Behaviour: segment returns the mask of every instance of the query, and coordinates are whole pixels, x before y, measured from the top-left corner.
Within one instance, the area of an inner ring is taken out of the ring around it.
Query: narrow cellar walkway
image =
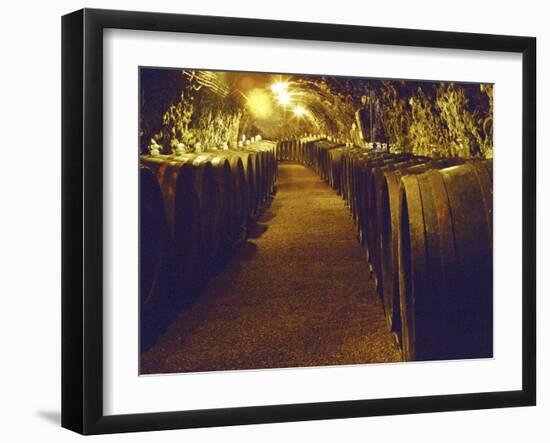
[[[279,164],[277,194],[269,208],[260,219],[255,232],[226,265],[223,271],[212,280],[192,308],[184,309],[154,347],[142,355],[142,373],[191,372],[201,371],[310,366],[398,361],[400,357],[398,349],[386,328],[381,304],[374,290],[374,285],[356,239],[352,221],[340,198],[315,173],[299,164]]]

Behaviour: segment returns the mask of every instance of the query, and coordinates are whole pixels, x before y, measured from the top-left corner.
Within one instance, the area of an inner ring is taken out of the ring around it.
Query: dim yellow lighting
[[[282,93],[287,91],[288,87],[288,83],[284,82],[275,82],[271,87],[272,91],[276,94],[282,94]]]
[[[263,119],[267,118],[271,115],[272,111],[272,104],[271,100],[270,95],[260,88],[256,88],[251,91],[246,97],[247,101],[247,107],[254,116],[258,118]]]
[[[293,110],[294,114],[296,117],[300,117],[304,115],[305,111],[305,109],[304,108],[300,106],[296,106]]]

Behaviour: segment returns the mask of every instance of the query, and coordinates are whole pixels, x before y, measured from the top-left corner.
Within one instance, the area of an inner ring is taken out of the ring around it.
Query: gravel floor
[[[235,254],[221,273],[211,280],[192,308],[184,309],[154,347],[142,354],[142,373],[165,373],[373,363],[401,361],[399,351],[386,327],[381,304],[374,291],[374,285],[356,239],[352,221],[340,197],[311,171],[301,165],[281,164],[278,171],[277,194],[270,207],[262,216],[253,235]]]

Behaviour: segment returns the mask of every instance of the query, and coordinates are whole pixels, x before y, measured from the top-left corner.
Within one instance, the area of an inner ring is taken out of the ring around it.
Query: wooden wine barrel
[[[248,152],[253,153],[256,159],[255,172],[255,182],[256,186],[255,190],[256,206],[255,215],[258,216],[262,208],[268,201],[269,197],[274,189],[274,183],[276,167],[276,162],[274,156],[274,142],[267,140],[261,140],[253,143],[245,149]]]
[[[260,146],[265,147],[266,151],[266,163],[267,167],[266,174],[266,193],[268,197],[274,194],[274,187],[276,172],[276,162],[274,156],[273,151],[266,142]]]
[[[268,191],[270,195],[274,195],[276,191],[276,187],[275,185],[277,174],[277,162],[275,156],[273,152],[271,152],[269,156],[269,163],[270,167],[269,172],[269,186]]]
[[[322,165],[322,155],[325,147],[324,145],[329,141],[315,141],[312,143],[313,157],[313,163],[312,168],[316,174],[323,178]]]
[[[331,158],[330,154],[333,150],[342,146],[342,143],[325,140],[319,140],[313,144],[315,152],[314,154],[315,158],[314,165],[314,169],[323,181],[330,181],[331,169]]]
[[[165,215],[164,202],[159,184],[154,174],[150,168],[140,166],[140,173],[140,298],[142,307],[157,304],[167,297],[167,291],[169,291],[167,270],[168,252],[168,230]]]
[[[300,163],[305,164],[307,164],[306,163],[305,142],[301,139],[297,139],[296,141],[298,152],[298,156]]]
[[[275,195],[276,191],[276,183],[278,168],[277,170],[277,165],[278,165],[274,154],[272,154],[271,159],[271,165],[272,171],[271,169],[270,186],[270,191],[271,195]]]
[[[369,186],[371,170],[378,166],[383,166],[395,160],[390,156],[374,154],[370,155],[363,155],[357,163],[357,167],[355,185],[355,189],[353,199],[354,203],[356,223],[358,230],[360,244],[367,254],[370,258],[369,241],[373,240],[368,236],[369,220],[374,219],[374,208],[369,208]]]
[[[284,159],[284,153],[286,149],[286,145],[290,142],[286,140],[282,140],[277,143],[277,148],[276,155],[277,161],[283,161]]]
[[[351,160],[351,152],[355,148],[351,147],[347,148],[342,157],[341,168],[342,166],[341,175],[341,182],[342,196],[344,200],[346,207],[350,208],[351,170],[350,166]]]
[[[260,162],[260,166],[258,178],[259,184],[259,194],[260,207],[264,206],[267,200],[268,196],[268,167],[269,169],[268,160],[268,154],[266,151],[257,148],[257,150]]]
[[[248,163],[247,172],[247,180],[249,192],[249,219],[251,220],[257,216],[259,208],[258,194],[257,172],[259,168],[259,161],[256,153],[251,152],[242,153],[247,156],[247,165]]]
[[[402,177],[400,198],[401,212],[400,232],[398,244],[400,301],[403,353],[406,360],[427,360],[477,358],[492,357],[493,330],[492,309],[493,270],[492,245],[492,183],[491,168],[482,163],[469,162],[464,164]]]
[[[290,139],[292,140],[288,140],[286,146],[285,158],[283,158],[287,161],[293,161],[293,151],[294,145],[296,142],[296,140]]]
[[[269,174],[270,167],[269,160],[270,162],[269,156],[269,152],[266,150],[259,150],[261,162],[261,172],[260,176],[261,180],[261,202],[262,208],[266,204],[269,194],[269,178],[270,172]]]
[[[175,228],[174,256],[176,278],[175,285],[179,297],[186,303],[190,298],[184,291],[196,291],[205,283],[208,277],[208,271],[206,267],[206,258],[204,252],[208,239],[202,232],[202,225],[204,221],[204,207],[210,205],[209,196],[205,194],[211,185],[211,181],[208,170],[194,166],[194,160],[190,159],[181,165],[176,189]]]
[[[354,220],[361,230],[361,234],[363,234],[362,229],[361,222],[366,211],[367,174],[367,170],[374,165],[377,165],[384,162],[386,158],[390,158],[389,154],[382,154],[362,149],[352,151],[350,159],[351,184],[350,207]]]
[[[350,209],[355,220],[354,200],[355,201],[354,195],[355,191],[355,178],[357,170],[356,165],[357,160],[361,156],[371,155],[369,152],[362,148],[354,146],[347,149],[342,165],[345,178],[345,198],[346,204]]]
[[[459,159],[447,159],[443,160],[433,160],[429,162],[412,165],[406,165],[394,168],[388,168],[384,173],[384,178],[380,193],[380,200],[377,204],[379,216],[381,255],[382,286],[384,310],[389,328],[397,334],[400,344],[401,338],[400,303],[398,269],[398,238],[401,209],[399,203],[400,183],[402,175],[419,174],[433,168],[439,168],[464,163]]]
[[[303,164],[306,166],[311,167],[312,163],[312,158],[311,150],[312,146],[310,142],[309,143],[307,139],[303,138],[300,141],[302,147],[303,157]]]
[[[210,236],[208,239],[208,249],[209,263],[214,269],[219,267],[231,249],[233,241],[234,225],[234,189],[230,163],[223,153],[201,154],[195,161],[199,160],[211,163],[212,169],[212,186],[210,190],[209,226],[210,230]]]
[[[310,146],[311,152],[311,157],[312,161],[311,163],[311,167],[318,175],[320,172],[319,166],[320,160],[320,151],[318,145],[316,141],[312,141]]]
[[[233,229],[232,237],[233,239],[233,246],[242,241],[246,237],[248,218],[248,195],[247,180],[243,160],[241,156],[236,155],[229,151],[226,153],[231,169],[233,196],[233,207],[231,216]]]
[[[248,223],[248,218],[251,216],[252,208],[251,204],[252,194],[254,190],[254,174],[252,162],[252,158],[249,153],[239,151],[234,152],[234,154],[240,157],[242,161],[243,165],[245,182],[246,198],[246,223]]]
[[[342,196],[344,200],[346,207],[350,208],[351,181],[351,158],[353,147],[349,147],[343,154],[342,158],[341,167],[342,167],[341,174],[341,184]]]
[[[315,151],[314,147],[315,139],[311,138],[303,138],[302,141],[305,159],[305,165],[311,168],[313,168],[315,164],[315,156],[314,151]]]
[[[140,326],[140,346],[142,351],[146,350],[152,346],[161,332],[167,316],[166,311],[170,306],[172,298],[172,284],[170,271],[169,240],[163,199],[159,184],[153,172],[145,166],[140,166],[139,189],[139,211],[140,215],[139,232],[139,256]]]
[[[253,151],[247,151],[250,156],[252,167],[251,172],[252,178],[250,182],[251,189],[250,198],[251,217],[254,218],[258,216],[260,211],[261,205],[261,161],[258,153]]]
[[[195,155],[186,155],[178,158],[148,158],[141,161],[154,171],[161,188],[169,236],[169,264],[172,283],[172,299],[170,303],[182,303],[188,298],[189,292],[196,289],[207,278],[204,269],[204,258],[201,253],[205,238],[201,233],[202,225],[201,206],[209,206],[209,202],[204,201],[208,197],[202,193],[203,172],[194,167]]]
[[[342,195],[342,185],[341,181],[342,173],[342,165],[344,154],[347,148],[345,147],[339,147],[332,149],[329,153],[330,158],[329,161],[330,164],[329,169],[329,183],[333,189],[337,191],[338,195]]]
[[[360,188],[361,178],[361,171],[359,164],[368,153],[354,149],[349,152],[348,164],[349,174],[349,205],[353,220],[357,225],[358,215],[357,204],[360,200],[358,193]]]
[[[297,160],[297,140],[295,139],[289,141],[288,160],[293,162]]]
[[[387,158],[373,166],[366,172],[367,179],[366,210],[365,224],[363,228],[366,232],[366,243],[363,247],[368,247],[368,255],[372,266],[376,276],[376,289],[383,300],[384,283],[382,267],[383,253],[381,243],[382,217],[382,196],[385,172],[397,169],[401,169],[413,166],[430,160],[426,158],[404,155]]]
[[[289,141],[289,160],[292,162],[300,162],[299,148],[300,146],[300,139],[298,138],[294,138]]]

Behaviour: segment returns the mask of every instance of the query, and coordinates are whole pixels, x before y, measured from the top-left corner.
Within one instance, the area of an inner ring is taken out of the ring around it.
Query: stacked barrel
[[[323,139],[309,138],[280,142],[288,152],[297,152],[302,156],[280,159],[300,162],[314,170],[342,196],[356,225],[358,240],[372,269],[377,290],[383,304],[388,327],[395,334],[405,360],[434,360],[491,357],[493,353],[492,288],[493,275],[492,220],[492,164],[491,160],[422,157],[407,153],[378,152]]]
[[[243,241],[275,189],[276,164],[275,151],[276,144],[268,141],[256,141],[238,150],[222,150],[197,154],[142,156],[140,160],[140,204],[141,218],[140,241],[140,288],[142,315],[157,316],[189,302],[207,281],[224,263],[237,246]],[[155,324],[155,319],[141,324]]]

